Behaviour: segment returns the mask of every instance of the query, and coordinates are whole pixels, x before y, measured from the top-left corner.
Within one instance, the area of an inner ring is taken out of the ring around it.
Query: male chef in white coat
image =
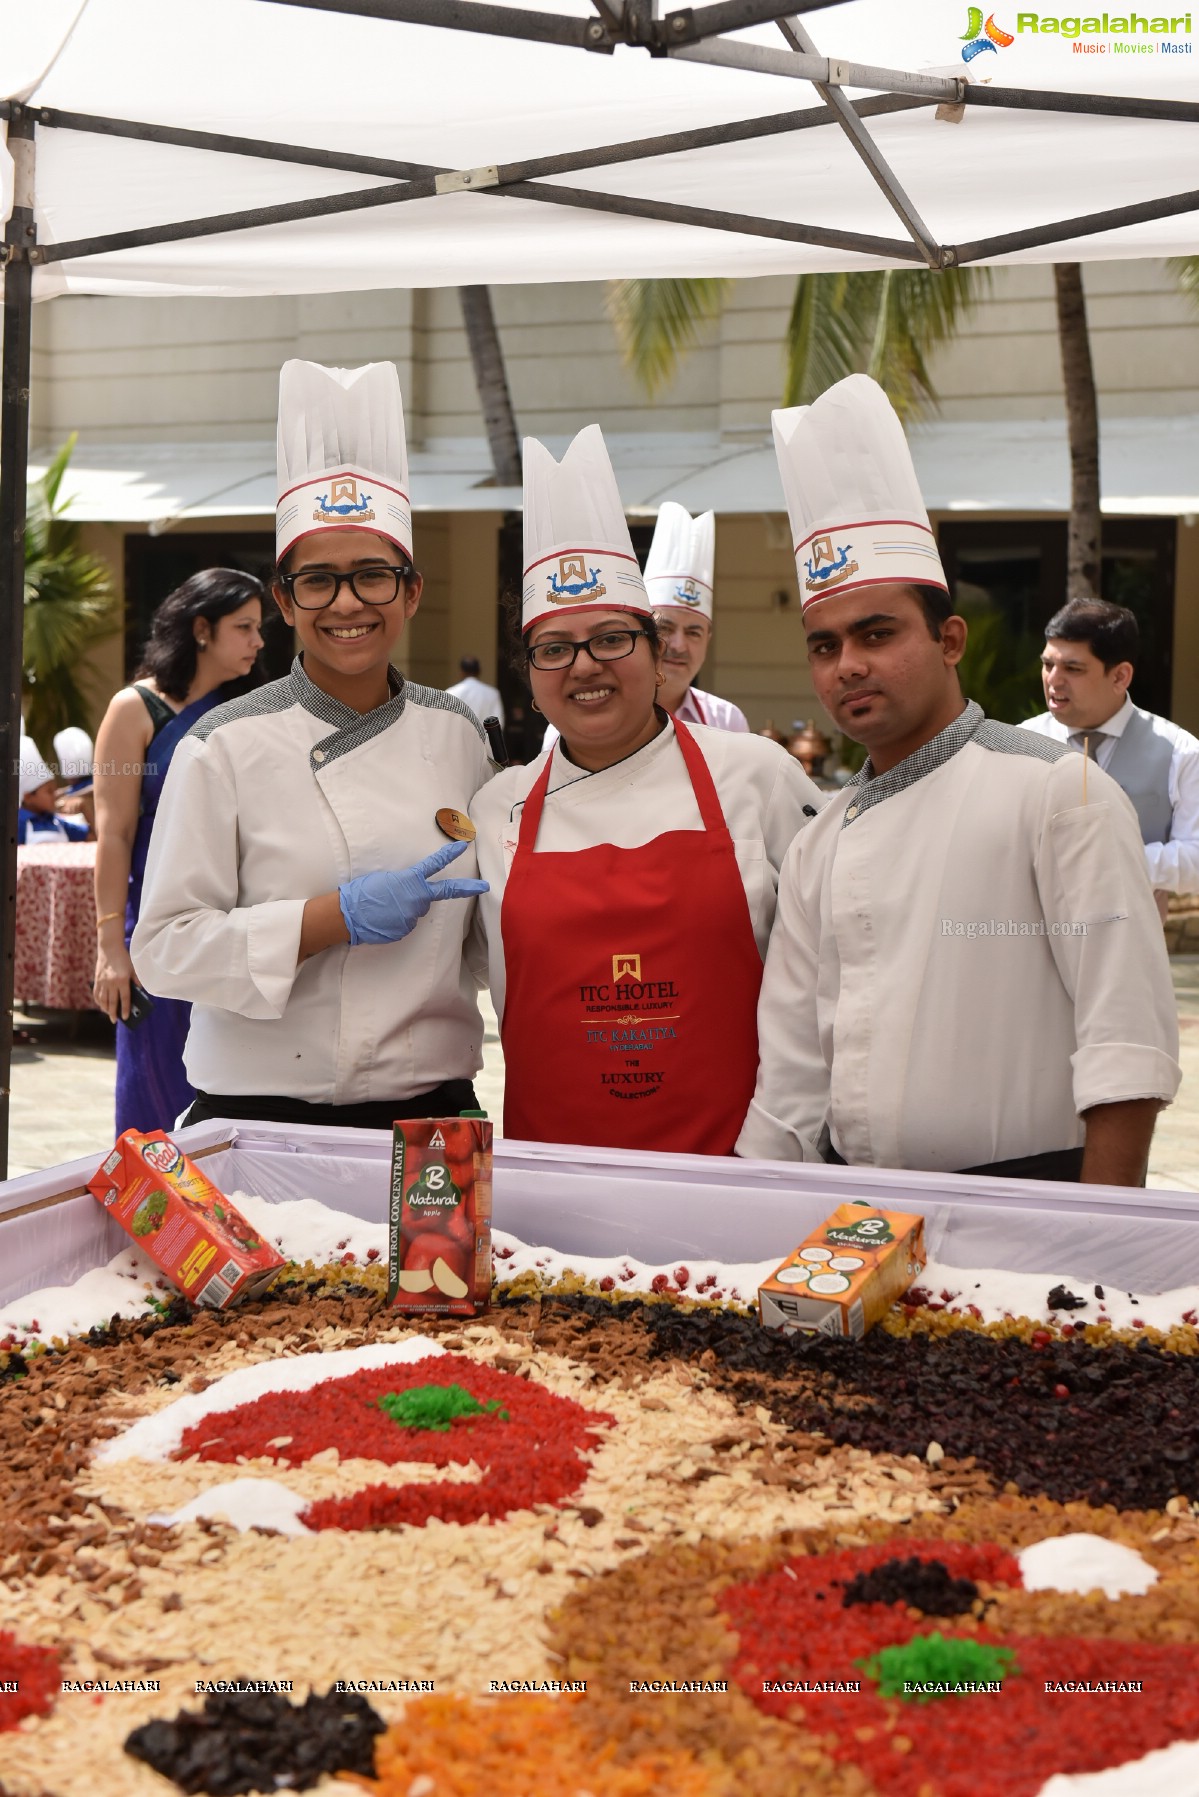
[[[759,1010],[760,1065],[755,1095],[737,1146],[742,1155],[1119,1185],[1143,1184],[1156,1113],[1179,1086],[1177,1018],[1167,960],[1132,806],[1111,778],[1055,742],[989,720],[962,696],[957,674],[967,628],[955,615],[900,424],[878,385],[854,375],[809,407],[774,413],[774,434],[795,540],[810,664],[817,693],[839,727],[870,750],[864,768],[795,841],[784,865]]]

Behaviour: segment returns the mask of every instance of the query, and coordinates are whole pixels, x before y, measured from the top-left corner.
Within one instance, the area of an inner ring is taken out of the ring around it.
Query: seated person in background
[[[95,832],[94,787],[93,770],[94,748],[91,737],[82,728],[71,726],[56,733],[53,740],[62,787],[58,801],[60,815],[83,819],[91,831]]]
[[[91,834],[87,824],[79,819],[57,814],[58,786],[52,770],[37,754],[28,738],[21,743],[20,766],[20,801],[17,836],[18,845],[59,841],[87,841]]]

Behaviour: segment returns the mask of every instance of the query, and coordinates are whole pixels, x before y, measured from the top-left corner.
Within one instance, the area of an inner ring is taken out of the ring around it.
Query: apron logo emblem
[[[619,981],[623,979],[641,981],[641,954],[615,954],[612,958],[612,981]]]

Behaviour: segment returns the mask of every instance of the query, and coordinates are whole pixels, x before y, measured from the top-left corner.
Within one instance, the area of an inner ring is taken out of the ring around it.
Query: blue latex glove
[[[436,900],[473,898],[490,890],[487,882],[475,879],[447,879],[431,883],[430,878],[467,850],[467,842],[450,842],[411,868],[395,871],[385,870],[362,875],[339,886],[340,911],[348,928],[351,946],[391,943],[407,936]]]

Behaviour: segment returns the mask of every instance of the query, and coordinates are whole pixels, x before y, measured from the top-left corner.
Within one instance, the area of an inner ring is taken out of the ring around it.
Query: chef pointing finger
[[[341,371],[294,360],[282,368],[280,390],[276,603],[298,640],[299,653],[288,677],[210,711],[181,743],[164,789],[133,949],[139,973],[150,991],[192,1001],[185,1065],[200,1095],[187,1120],[219,1116],[387,1128],[395,1118],[453,1113],[475,1106],[471,1077],[480,1065],[481,1022],[462,954],[474,902],[487,886],[477,877],[468,806],[492,773],[481,725],[459,699],[404,679],[390,659],[421,599],[422,580],[414,565],[403,410],[396,370],[388,363]]]

